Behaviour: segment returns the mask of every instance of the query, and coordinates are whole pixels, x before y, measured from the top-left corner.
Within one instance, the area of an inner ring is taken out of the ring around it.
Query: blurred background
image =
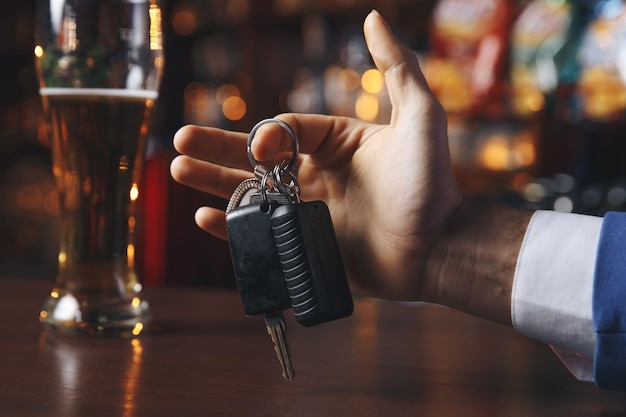
[[[259,120],[287,111],[347,115],[383,124],[389,120],[390,108],[381,74],[374,70],[362,36],[362,21],[373,7],[390,22],[395,33],[418,54],[429,83],[449,114],[449,136],[454,170],[464,191],[478,198],[529,208],[596,214],[626,208],[626,8],[620,0],[168,0],[162,2],[165,30],[166,65],[139,202],[141,213],[140,271],[146,284],[234,286],[227,244],[210,237],[195,226],[192,215],[201,204],[224,208],[226,202],[176,184],[169,177],[169,161],[176,155],[170,141],[178,128],[189,123],[247,131]],[[33,26],[34,0],[0,3],[0,276],[54,280],[58,247],[58,205],[33,60]]]

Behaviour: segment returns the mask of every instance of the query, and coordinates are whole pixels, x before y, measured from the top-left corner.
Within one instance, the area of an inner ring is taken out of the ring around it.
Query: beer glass
[[[136,203],[148,136],[150,117],[157,99],[163,64],[161,12],[156,0],[39,0],[36,13],[35,57],[42,99],[50,140],[53,170],[58,189],[61,212],[61,231],[57,274],[54,286],[40,313],[40,320],[44,327],[58,333],[132,336],[140,333],[150,318],[149,306],[142,296],[142,289],[135,265],[135,245]]]

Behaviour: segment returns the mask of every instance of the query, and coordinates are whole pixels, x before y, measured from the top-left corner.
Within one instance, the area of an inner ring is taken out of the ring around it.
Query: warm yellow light
[[[149,27],[150,47],[151,50],[163,50],[162,39],[162,18],[161,9],[155,4],[151,4],[149,9],[150,29]]]
[[[127,247],[127,261],[130,266],[134,265],[135,249],[134,245],[132,244],[128,244]]]
[[[485,168],[492,170],[504,170],[508,168],[510,164],[509,146],[508,141],[505,137],[495,136],[488,139],[482,149],[481,154],[481,159]]]
[[[138,336],[143,330],[144,326],[143,323],[139,322],[133,327],[132,333],[134,336]]]
[[[218,103],[223,105],[226,100],[231,97],[241,97],[241,93],[239,88],[233,84],[225,84],[220,86],[217,90],[216,94],[216,98]]]
[[[41,58],[43,56],[44,52],[43,48],[39,45],[36,45],[34,49],[34,54],[37,58]]]
[[[51,291],[50,296],[52,297],[50,298],[55,298],[55,299],[59,297],[59,295],[57,291]]]
[[[131,188],[130,191],[130,197],[131,201],[135,201],[138,199],[139,193],[138,185],[135,183],[134,183]]]
[[[191,106],[196,106],[202,103],[206,102],[209,92],[209,90],[205,84],[197,82],[193,82],[188,84],[185,88],[183,92],[183,96],[187,104]]]
[[[140,362],[141,356],[140,356],[143,350],[143,347],[140,340],[138,339],[134,339],[130,342],[133,348],[133,362],[136,363]]]
[[[383,89],[384,83],[384,78],[381,72],[376,69],[369,69],[362,75],[361,80],[361,85],[364,90],[369,93],[375,94],[379,92]]]
[[[121,171],[127,171],[128,169],[128,160],[126,156],[124,155],[122,155],[119,162],[118,166],[118,170]]]
[[[222,108],[222,110],[226,118],[234,121],[239,120],[244,117],[247,110],[246,104],[244,100],[240,97],[235,96],[231,96],[224,101]]]
[[[43,310],[41,311],[40,312],[40,316],[39,314],[40,320],[45,320],[47,318],[48,314],[48,312],[44,310]]]
[[[518,144],[515,148],[515,160],[518,166],[527,166],[531,165],[535,162],[536,158],[536,151],[535,146],[531,143],[525,142]]]
[[[365,121],[371,121],[375,119],[378,115],[379,107],[378,100],[373,95],[366,93],[362,93],[357,99],[355,105],[355,113],[358,118]]]
[[[544,95],[539,92],[536,92],[528,96],[527,101],[527,105],[530,110],[534,112],[536,112],[540,111],[544,108],[545,104],[545,100]]]
[[[61,265],[65,264],[65,263],[67,260],[67,255],[66,253],[61,251],[58,255],[58,263]]]
[[[131,302],[132,307],[136,308],[140,306],[141,305],[141,301],[139,297],[134,297]]]

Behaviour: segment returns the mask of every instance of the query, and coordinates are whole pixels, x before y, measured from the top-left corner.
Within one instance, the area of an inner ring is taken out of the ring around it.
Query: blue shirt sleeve
[[[592,302],[593,320],[596,337],[596,346],[594,356],[594,368],[595,380],[598,387],[606,389],[626,391],[626,213],[611,212],[606,214],[603,220],[596,257]]]

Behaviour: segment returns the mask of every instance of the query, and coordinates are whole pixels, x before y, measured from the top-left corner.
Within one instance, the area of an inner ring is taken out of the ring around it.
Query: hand
[[[378,12],[372,12],[366,19],[364,27],[367,43],[377,68],[384,74],[393,108],[390,124],[385,126],[370,124],[353,119],[318,115],[286,114],[278,116],[295,130],[300,142],[299,171],[298,180],[302,190],[301,198],[306,201],[321,199],[329,206],[347,272],[353,288],[370,295],[394,299],[417,300],[425,296],[421,291],[427,256],[451,213],[460,205],[462,198],[452,174],[448,151],[445,113],[430,91],[422,74],[415,54],[400,44]],[[251,176],[246,150],[247,135],[210,128],[185,126],[174,137],[175,148],[183,154],[172,161],[171,172],[175,180],[206,192],[228,198],[240,181]],[[254,139],[252,151],[257,161],[269,160],[283,150],[290,149],[290,140],[279,125],[269,124],[259,129]],[[204,206],[196,214],[196,221],[205,231],[226,239],[224,212]]]

